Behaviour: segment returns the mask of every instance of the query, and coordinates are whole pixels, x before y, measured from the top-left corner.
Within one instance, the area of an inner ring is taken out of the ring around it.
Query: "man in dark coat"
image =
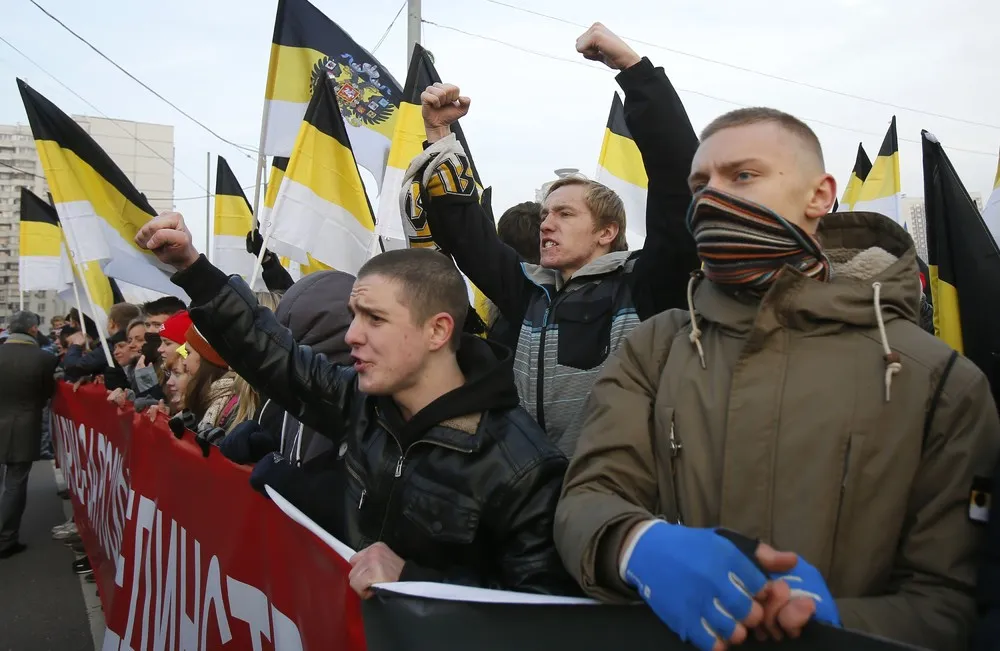
[[[57,360],[55,356],[41,350],[36,339],[40,318],[35,314],[21,310],[13,315],[9,330],[11,334],[0,348],[0,462],[3,466],[3,491],[0,495],[0,559],[9,557],[26,549],[18,540],[19,527],[26,502],[27,481],[33,463],[41,458],[42,412],[47,402],[54,392],[55,383],[54,376]]]

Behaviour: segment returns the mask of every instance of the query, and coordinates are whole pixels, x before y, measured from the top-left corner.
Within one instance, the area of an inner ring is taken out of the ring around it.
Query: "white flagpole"
[[[260,223],[258,218],[259,214],[262,180],[266,161],[266,157],[264,152],[269,118],[269,101],[265,98],[265,102],[263,112],[261,129],[259,141],[258,157],[255,184],[253,208],[253,213],[256,224],[254,225],[259,229]],[[265,249],[262,244],[261,254],[255,261],[251,275],[250,287],[253,287],[262,263],[263,253]],[[267,234],[263,233],[265,246]]]

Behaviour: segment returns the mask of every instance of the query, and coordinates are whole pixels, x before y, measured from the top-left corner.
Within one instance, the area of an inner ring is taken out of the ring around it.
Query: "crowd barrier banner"
[[[232,464],[214,449],[206,459],[189,432],[180,440],[171,433],[162,414],[157,421],[107,402],[103,386],[83,386],[76,392],[61,382],[52,406],[53,434],[58,460],[70,490],[77,526],[94,569],[106,622],[103,651],[204,651],[218,649],[293,651],[550,651],[561,647],[575,651],[606,651],[627,646],[631,651],[691,651],[644,607],[614,607],[573,600],[431,584],[386,584],[362,605],[349,587],[343,545],[313,533],[249,487],[249,469]],[[812,624],[802,638],[772,645],[785,651],[900,651],[909,647]],[[750,641],[747,647],[773,646]]]
[[[102,651],[243,649],[284,651],[323,650],[365,651],[359,602],[347,583],[348,564],[306,529],[290,521],[273,503],[249,488],[249,470],[232,464],[214,449],[206,459],[190,434],[179,440],[170,431],[163,416],[154,424],[144,415],[108,403],[102,386],[82,386],[77,393],[61,382],[52,405],[54,433],[60,464],[72,496],[75,520],[94,569],[107,626]]]

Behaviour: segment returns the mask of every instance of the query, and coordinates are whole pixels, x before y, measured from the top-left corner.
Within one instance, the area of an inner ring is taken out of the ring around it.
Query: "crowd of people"
[[[542,203],[518,203],[494,224],[468,175],[469,157],[449,128],[471,104],[453,84],[434,84],[421,97],[428,143],[407,172],[402,201],[413,221],[426,219],[437,247],[389,251],[371,258],[356,275],[324,270],[294,282],[265,251],[267,292],[253,292],[239,276],[228,277],[195,250],[181,214],[163,213],[139,231],[135,242],[178,270],[173,280],[191,299],[113,306],[107,325],[113,360],[95,342],[96,331],[72,314],[53,342],[66,383],[103,382],[110,402],[169,419],[236,463],[252,465],[251,486],[270,486],[355,550],[349,584],[364,599],[376,583],[421,580],[563,595],[585,594],[610,603],[645,602],[677,635],[705,651],[722,651],[747,640],[796,638],[812,620],[930,649],[995,648],[1000,627],[1000,519],[982,518],[983,480],[993,476],[1000,451],[1000,419],[984,374],[930,333],[919,262],[910,236],[889,218],[873,213],[831,213],[837,191],[816,136],[802,121],[775,109],[742,109],[720,116],[697,135],[666,74],[598,23],[576,42],[579,53],[619,71],[628,125],[649,175],[645,246],[629,252],[623,203],[611,189],[593,181],[570,177],[552,184]],[[0,415],[0,461],[7,463],[0,548],[16,538],[22,464]],[[468,289],[459,270],[492,301],[486,336],[470,333]],[[6,370],[10,344],[36,344],[38,318],[20,312],[0,356]],[[55,536],[80,544],[69,522]],[[247,249],[259,253],[262,238],[251,232]]]

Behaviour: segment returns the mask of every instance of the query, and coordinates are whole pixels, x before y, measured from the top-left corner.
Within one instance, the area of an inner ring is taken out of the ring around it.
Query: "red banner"
[[[346,651],[365,651],[359,601],[347,584],[348,566],[336,553],[248,486],[249,469],[230,463],[214,448],[206,459],[189,432],[180,440],[171,433],[162,414],[156,421],[106,402],[104,387],[84,386],[75,394],[70,386],[62,383],[53,402],[53,435],[60,465],[71,493],[76,523],[93,566],[107,625],[103,649],[203,651],[222,648],[285,651],[342,649]]]

